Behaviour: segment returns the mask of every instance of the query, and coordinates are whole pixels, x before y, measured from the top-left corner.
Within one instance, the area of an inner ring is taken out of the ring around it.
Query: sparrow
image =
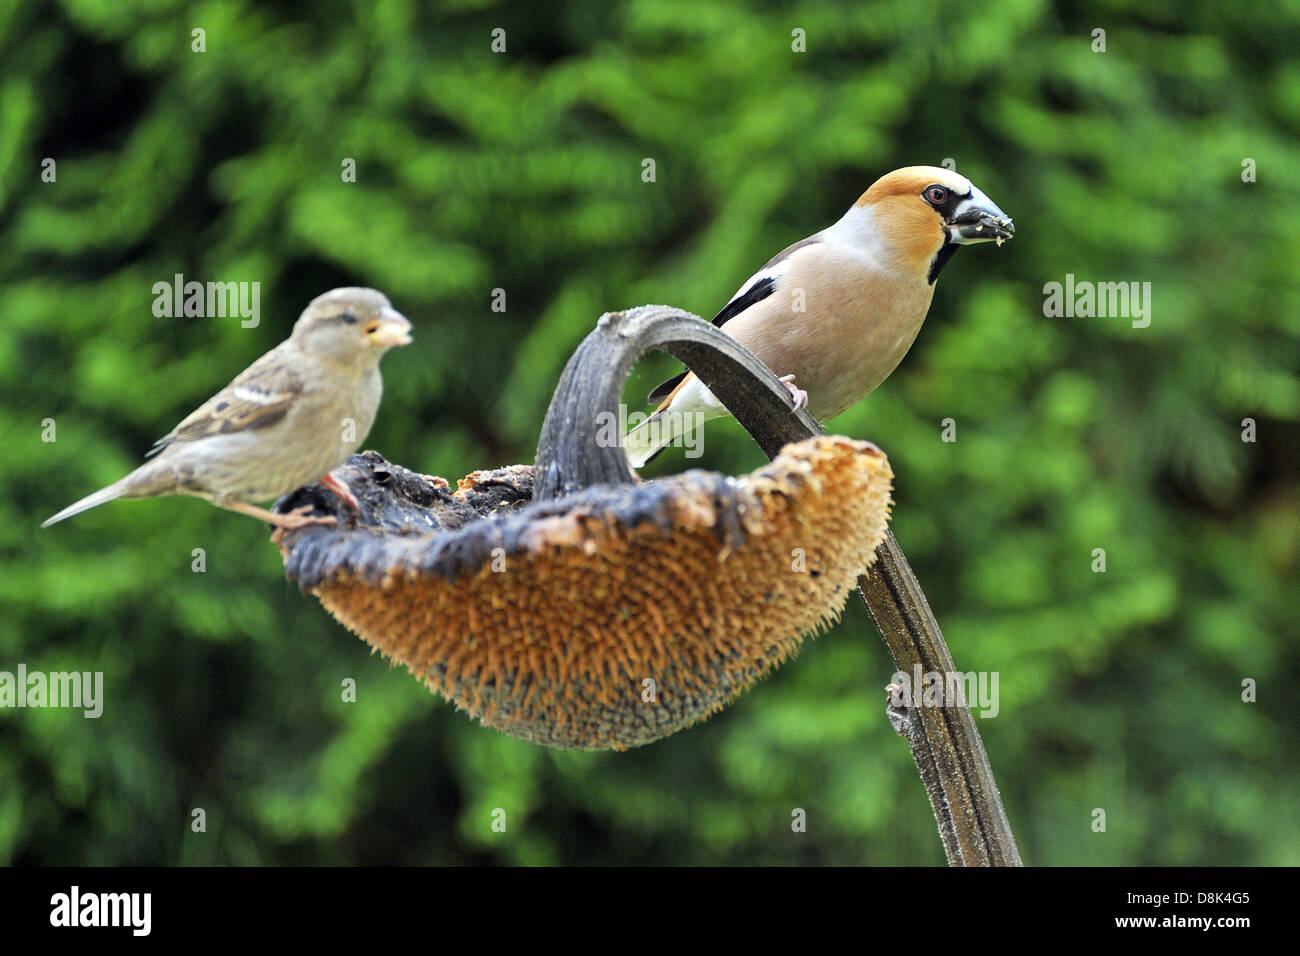
[[[381,398],[380,360],[391,347],[410,344],[410,322],[393,308],[384,294],[370,288],[337,288],[315,298],[300,315],[289,338],[266,353],[156,443],[146,456],[152,459],[118,481],[78,501],[43,522],[42,528],[114,499],[185,495],[204,498],[216,506],[264,520],[284,530],[335,519],[307,516],[308,507],[280,515],[250,503],[273,499],[318,479],[354,509],[357,503],[346,485],[328,475],[361,445],[373,424]]]
[[[1014,235],[1014,222],[966,178],[951,170],[929,166],[899,168],[879,178],[835,224],[784,249],[754,274],[712,320],[783,379],[797,408],[806,405],[812,416],[821,422],[840,414],[876,388],[898,366],[918,334],[932,300],[936,279],[959,245],[991,241],[1000,244]],[[640,468],[674,440],[705,421],[730,414],[693,373],[683,372],[652,390],[647,401],[660,403],[652,415],[627,433],[623,443],[633,468]]]

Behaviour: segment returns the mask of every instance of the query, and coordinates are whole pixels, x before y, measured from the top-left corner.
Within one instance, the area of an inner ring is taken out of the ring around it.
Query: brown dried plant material
[[[821,435],[786,447],[770,464],[743,478],[693,471],[647,484],[596,487],[550,502],[527,504],[532,475],[526,467],[473,474],[452,494],[447,483],[408,472],[371,453],[354,458],[342,474],[363,502],[361,529],[317,528],[296,532],[282,542],[287,573],[351,630],[473,717],[512,736],[557,748],[622,750],[654,741],[713,714],[797,651],[803,636],[817,634],[835,620],[886,531],[892,475],[886,456],[871,443]]]

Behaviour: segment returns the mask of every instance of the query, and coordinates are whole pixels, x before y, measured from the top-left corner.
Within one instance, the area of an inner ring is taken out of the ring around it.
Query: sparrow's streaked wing
[[[303,390],[302,380],[289,366],[284,353],[276,350],[261,358],[154,444],[146,456],[152,456],[175,442],[190,441],[215,435],[262,428],[282,420]]]

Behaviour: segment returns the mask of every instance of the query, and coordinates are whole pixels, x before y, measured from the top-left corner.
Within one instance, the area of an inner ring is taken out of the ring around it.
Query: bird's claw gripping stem
[[[805,390],[798,388],[794,385],[795,375],[791,374],[780,378],[781,383],[785,385],[790,392],[794,405],[795,410],[808,406],[808,394]]]

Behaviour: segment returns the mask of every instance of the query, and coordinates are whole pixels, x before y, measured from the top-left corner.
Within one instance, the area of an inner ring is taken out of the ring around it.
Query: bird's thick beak
[[[365,325],[365,337],[374,345],[386,348],[405,345],[412,341],[410,333],[411,323],[401,314],[390,307],[385,307]]]
[[[968,244],[994,240],[998,245],[1015,234],[1014,222],[978,189],[972,189],[972,194],[957,205],[948,223],[950,239],[953,243]]]

